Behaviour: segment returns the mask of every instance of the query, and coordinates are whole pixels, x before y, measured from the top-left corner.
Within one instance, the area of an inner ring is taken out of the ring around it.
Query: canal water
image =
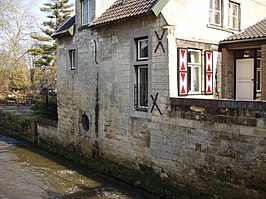
[[[49,154],[24,142],[18,141],[9,137],[3,136],[0,135],[0,199],[146,199],[150,198],[148,194],[128,185],[107,177],[103,175],[91,172],[84,168],[57,156]]]

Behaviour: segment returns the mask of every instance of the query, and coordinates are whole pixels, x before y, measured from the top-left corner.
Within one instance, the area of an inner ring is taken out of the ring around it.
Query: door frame
[[[253,82],[253,100],[256,100],[257,98],[256,84],[257,76],[256,70],[257,64],[257,58],[262,58],[256,53],[259,51],[261,51],[261,48],[253,48],[249,49],[243,49],[235,50],[234,69],[235,73],[234,74],[234,99],[236,99],[236,85],[237,81],[236,66],[236,61],[239,59],[253,59],[253,75],[254,73]],[[247,50],[253,53],[253,55],[247,56],[244,52],[242,57],[238,55],[237,56],[237,52],[243,52]]]

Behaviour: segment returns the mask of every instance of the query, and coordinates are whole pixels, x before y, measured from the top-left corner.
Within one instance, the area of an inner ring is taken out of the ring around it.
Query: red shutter
[[[213,93],[213,52],[209,51],[206,51],[205,54],[205,94],[208,95],[212,95]]]
[[[178,85],[178,92],[179,96],[184,96],[188,94],[187,81],[188,77],[187,76],[188,68],[187,61],[188,53],[187,49],[183,48],[179,48],[178,51]]]

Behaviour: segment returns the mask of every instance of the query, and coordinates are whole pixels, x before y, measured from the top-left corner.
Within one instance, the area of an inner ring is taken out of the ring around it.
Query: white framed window
[[[148,58],[148,38],[143,38],[145,39],[141,39],[137,40],[137,60],[147,60]]]
[[[85,25],[90,23],[91,19],[90,21],[90,12],[89,14],[90,9],[89,4],[89,0],[82,0],[81,3],[81,25]]]
[[[256,92],[259,93],[261,92],[262,79],[262,75],[261,62],[261,58],[257,58],[256,63],[257,61],[256,66]]]
[[[69,51],[69,56],[70,68],[71,70],[75,70],[76,68],[76,50],[74,49],[70,50]]]
[[[135,43],[134,50],[134,55],[135,53],[134,60],[134,107],[136,111],[141,111],[146,112],[148,111],[149,91],[149,58],[148,54],[149,50],[149,40],[147,36],[143,36],[145,37],[134,38],[134,45]]]
[[[209,3],[209,23],[215,25],[222,26],[222,0],[210,0]]]
[[[191,94],[197,94],[201,93],[201,73],[202,67],[201,62],[201,50],[188,49],[188,64],[187,79],[188,93]]]
[[[228,19],[228,24],[229,28],[234,29],[240,30],[239,29],[239,18],[240,14],[239,16],[240,5],[236,3],[229,1]]]
[[[147,110],[148,108],[148,66],[146,65],[143,65],[139,66],[135,66],[136,80],[136,84],[134,85],[135,101],[135,108],[138,110]]]

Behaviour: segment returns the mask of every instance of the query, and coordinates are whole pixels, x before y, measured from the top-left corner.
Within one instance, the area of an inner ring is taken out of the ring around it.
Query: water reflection
[[[33,199],[38,198],[42,199],[46,198],[55,199],[108,199],[146,199],[150,196],[146,193],[102,175],[90,172],[85,168],[77,165],[58,157],[47,153],[31,146],[26,143],[15,140],[4,136],[0,136],[0,199]]]

